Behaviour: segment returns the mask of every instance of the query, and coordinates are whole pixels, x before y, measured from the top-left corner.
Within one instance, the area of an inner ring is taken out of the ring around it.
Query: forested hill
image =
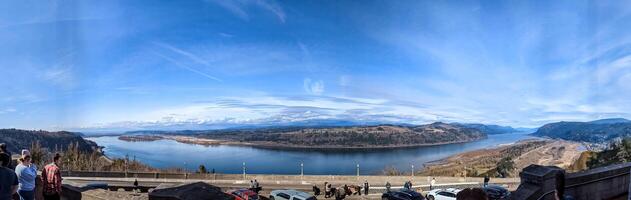
[[[349,148],[356,147],[388,147],[411,146],[427,145],[447,143],[457,143],[477,140],[485,138],[488,135],[477,129],[471,128],[460,125],[442,123],[439,122],[430,124],[417,126],[399,126],[391,125],[369,126],[345,127],[323,128],[293,128],[285,131],[267,132],[251,131],[223,133],[201,134],[196,136],[205,138],[274,146],[297,147]]]
[[[631,137],[631,121],[625,119],[618,118],[614,119],[606,119],[588,122],[560,122],[547,124],[538,129],[534,134],[535,135],[561,139],[595,143],[606,143],[614,139],[627,137]]]
[[[2,129],[0,129],[0,143],[6,143],[9,151],[13,152],[14,154],[19,152],[23,149],[30,149],[32,143],[39,141],[42,147],[52,150],[56,148],[60,150],[66,149],[69,144],[73,143],[77,143],[81,151],[92,151],[98,146],[94,142],[83,139],[78,133],[68,132],[67,131],[51,132],[39,130]]]

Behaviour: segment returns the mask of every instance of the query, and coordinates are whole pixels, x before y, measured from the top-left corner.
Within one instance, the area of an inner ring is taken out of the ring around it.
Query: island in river
[[[487,134],[478,129],[458,124],[450,124],[438,122],[431,124],[412,126],[389,125],[315,128],[311,127],[299,127],[251,129],[239,130],[219,130],[189,134],[162,132],[149,134],[121,135],[119,139],[127,141],[153,141],[163,139],[169,139],[184,143],[206,145],[244,145],[271,148],[319,148],[323,149],[330,148],[336,149],[351,148],[390,148],[424,146],[470,142],[486,138]]]

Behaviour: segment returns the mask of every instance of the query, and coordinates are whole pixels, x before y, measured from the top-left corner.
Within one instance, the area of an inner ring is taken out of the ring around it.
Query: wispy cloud
[[[201,64],[205,66],[209,66],[209,62],[204,59],[196,55],[191,52],[183,50],[179,48],[174,47],[174,46],[159,42],[154,42],[154,44],[155,44],[166,49],[171,50],[171,51],[186,57],[195,62]]]
[[[286,15],[284,11],[280,5],[276,1],[272,0],[233,0],[229,1],[219,0],[208,0],[208,1],[218,5],[223,8],[227,10],[243,20],[250,20],[250,14],[246,11],[249,7],[253,7],[265,10],[270,12],[276,16],[281,23],[285,23]]]
[[[196,63],[201,65],[207,69],[210,65],[207,61],[196,55],[192,53],[172,46],[164,43],[155,42],[154,44],[164,48],[182,56]],[[222,80],[216,77],[195,68],[182,63],[182,62],[170,57],[157,52],[153,50],[153,54],[154,54],[170,62],[176,66],[189,71],[208,78],[222,83]]]
[[[13,108],[7,108],[5,109],[0,109],[0,114],[7,114],[16,112],[17,110]]]
[[[220,79],[203,72],[193,68],[185,65],[174,59],[156,52],[154,52],[155,54],[156,55],[172,63],[176,66],[189,71],[205,77],[219,82],[222,82],[222,80]]]
[[[303,87],[306,93],[314,95],[319,95],[323,93],[324,91],[324,82],[320,80],[315,80],[313,81],[309,78],[305,78],[303,82]]]
[[[275,14],[282,23],[285,23],[285,17],[286,17],[285,13],[279,4],[277,3],[273,0],[256,0],[257,4],[263,8]]]

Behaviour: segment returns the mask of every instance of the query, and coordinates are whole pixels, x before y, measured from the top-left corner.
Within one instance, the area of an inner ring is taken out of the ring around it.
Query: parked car
[[[382,200],[425,200],[425,199],[422,194],[412,190],[401,190],[399,191],[393,191],[387,192],[382,194]]]
[[[508,200],[510,197],[510,193],[507,189],[497,185],[488,185],[487,187],[483,187],[482,190],[484,190],[487,194],[488,199],[491,200]]]
[[[227,192],[227,193],[232,195],[235,196],[235,200],[259,200],[259,196],[255,192],[248,189],[238,189],[236,190],[232,190]]]
[[[428,192],[427,197],[428,200],[456,200],[456,197],[457,193],[461,191],[460,189],[449,188],[447,189],[435,189]]]
[[[270,193],[270,200],[317,200],[316,197],[308,193],[300,191],[294,190],[275,190],[271,192]]]

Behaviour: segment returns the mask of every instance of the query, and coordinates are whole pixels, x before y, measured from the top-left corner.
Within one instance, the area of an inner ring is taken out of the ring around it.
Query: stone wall
[[[631,163],[624,163],[626,164],[613,165],[575,173],[565,173],[565,171],[557,167],[533,165],[527,167],[520,173],[521,183],[519,187],[512,195],[512,199],[519,200],[551,200],[555,199],[555,195],[562,199],[565,197],[571,197],[577,200],[623,199],[627,199],[630,190],[631,170]]]
[[[630,184],[630,179],[631,163],[626,163],[624,164],[614,165],[576,173],[571,173],[566,176],[565,183],[565,194],[573,197],[577,199],[616,199],[628,195]]]

